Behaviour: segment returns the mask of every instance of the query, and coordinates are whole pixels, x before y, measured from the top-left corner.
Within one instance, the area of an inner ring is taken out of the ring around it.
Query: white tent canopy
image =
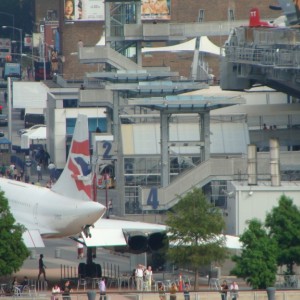
[[[46,127],[40,127],[35,130],[24,134],[21,137],[21,148],[24,149],[28,149],[30,148],[30,144],[42,144],[46,143],[47,136]]]
[[[195,38],[186,42],[178,44],[172,46],[158,47],[146,47],[142,48],[142,52],[144,53],[149,52],[171,52],[190,51],[194,51],[196,46],[196,38]],[[207,36],[202,36],[200,39],[200,47],[199,51],[201,52],[212,53],[210,54],[220,55],[221,51],[221,48],[217,46],[209,40]]]

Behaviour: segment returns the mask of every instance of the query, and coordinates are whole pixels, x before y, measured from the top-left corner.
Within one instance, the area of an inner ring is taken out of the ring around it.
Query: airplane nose
[[[89,202],[89,211],[88,215],[91,223],[92,224],[95,222],[105,214],[106,208],[106,207],[101,204],[97,202]]]

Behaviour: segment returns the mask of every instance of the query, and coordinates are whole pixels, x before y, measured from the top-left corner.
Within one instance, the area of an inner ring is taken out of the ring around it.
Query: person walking
[[[106,288],[105,279],[102,277],[99,282],[100,299],[101,300],[106,300]]]
[[[47,281],[46,277],[46,273],[45,271],[46,267],[43,261],[43,256],[44,258],[43,254],[40,254],[39,263],[39,272],[37,280],[40,280],[40,275],[42,275],[43,274],[45,282],[46,281]]]
[[[42,170],[41,165],[42,164],[38,163],[36,168],[38,177],[38,183],[41,179],[42,181]]]

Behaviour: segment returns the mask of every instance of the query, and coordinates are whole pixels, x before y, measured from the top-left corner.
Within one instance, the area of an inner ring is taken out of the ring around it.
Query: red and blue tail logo
[[[72,144],[72,148],[70,150],[70,156],[68,164],[68,168],[71,172],[71,177],[75,180],[76,186],[78,191],[84,191],[88,197],[92,200],[92,184],[91,179],[87,181],[83,180],[83,176],[85,177],[91,174],[91,167],[89,159],[90,156],[89,151],[89,141],[87,140],[80,142],[74,140]]]

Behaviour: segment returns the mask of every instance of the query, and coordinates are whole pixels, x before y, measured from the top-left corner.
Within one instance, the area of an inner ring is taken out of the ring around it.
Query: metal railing
[[[123,290],[118,292],[107,292],[106,300],[117,300],[124,296],[129,299],[136,300],[148,300],[159,299],[159,295],[158,292],[143,292],[141,293],[127,292]],[[239,290],[239,298],[245,300],[260,300],[267,299],[267,294],[266,290],[257,290],[253,291],[249,290]],[[198,300],[202,299],[211,300],[220,299],[220,295],[219,291],[205,290],[196,292],[190,291],[190,300]],[[300,290],[278,290],[275,292],[276,296],[276,300],[288,300],[299,299],[300,295]],[[99,292],[87,291],[83,293],[71,293],[69,300],[86,300],[94,295],[95,299],[99,299]],[[23,296],[1,297],[2,300],[11,299],[9,300],[16,299],[20,300],[35,299],[51,299],[51,293],[46,293],[44,294],[38,294],[35,296],[30,297],[28,296]],[[179,300],[183,299],[183,292],[177,292],[177,299]],[[64,300],[64,297],[61,295],[54,296],[59,300]],[[166,300],[170,300],[170,294],[166,291]]]
[[[300,69],[300,53],[298,49],[288,49],[280,48],[276,49],[272,48],[259,48],[228,46],[224,48],[225,55],[225,59],[229,62],[244,64],[257,65],[265,67],[281,68],[294,69]]]

